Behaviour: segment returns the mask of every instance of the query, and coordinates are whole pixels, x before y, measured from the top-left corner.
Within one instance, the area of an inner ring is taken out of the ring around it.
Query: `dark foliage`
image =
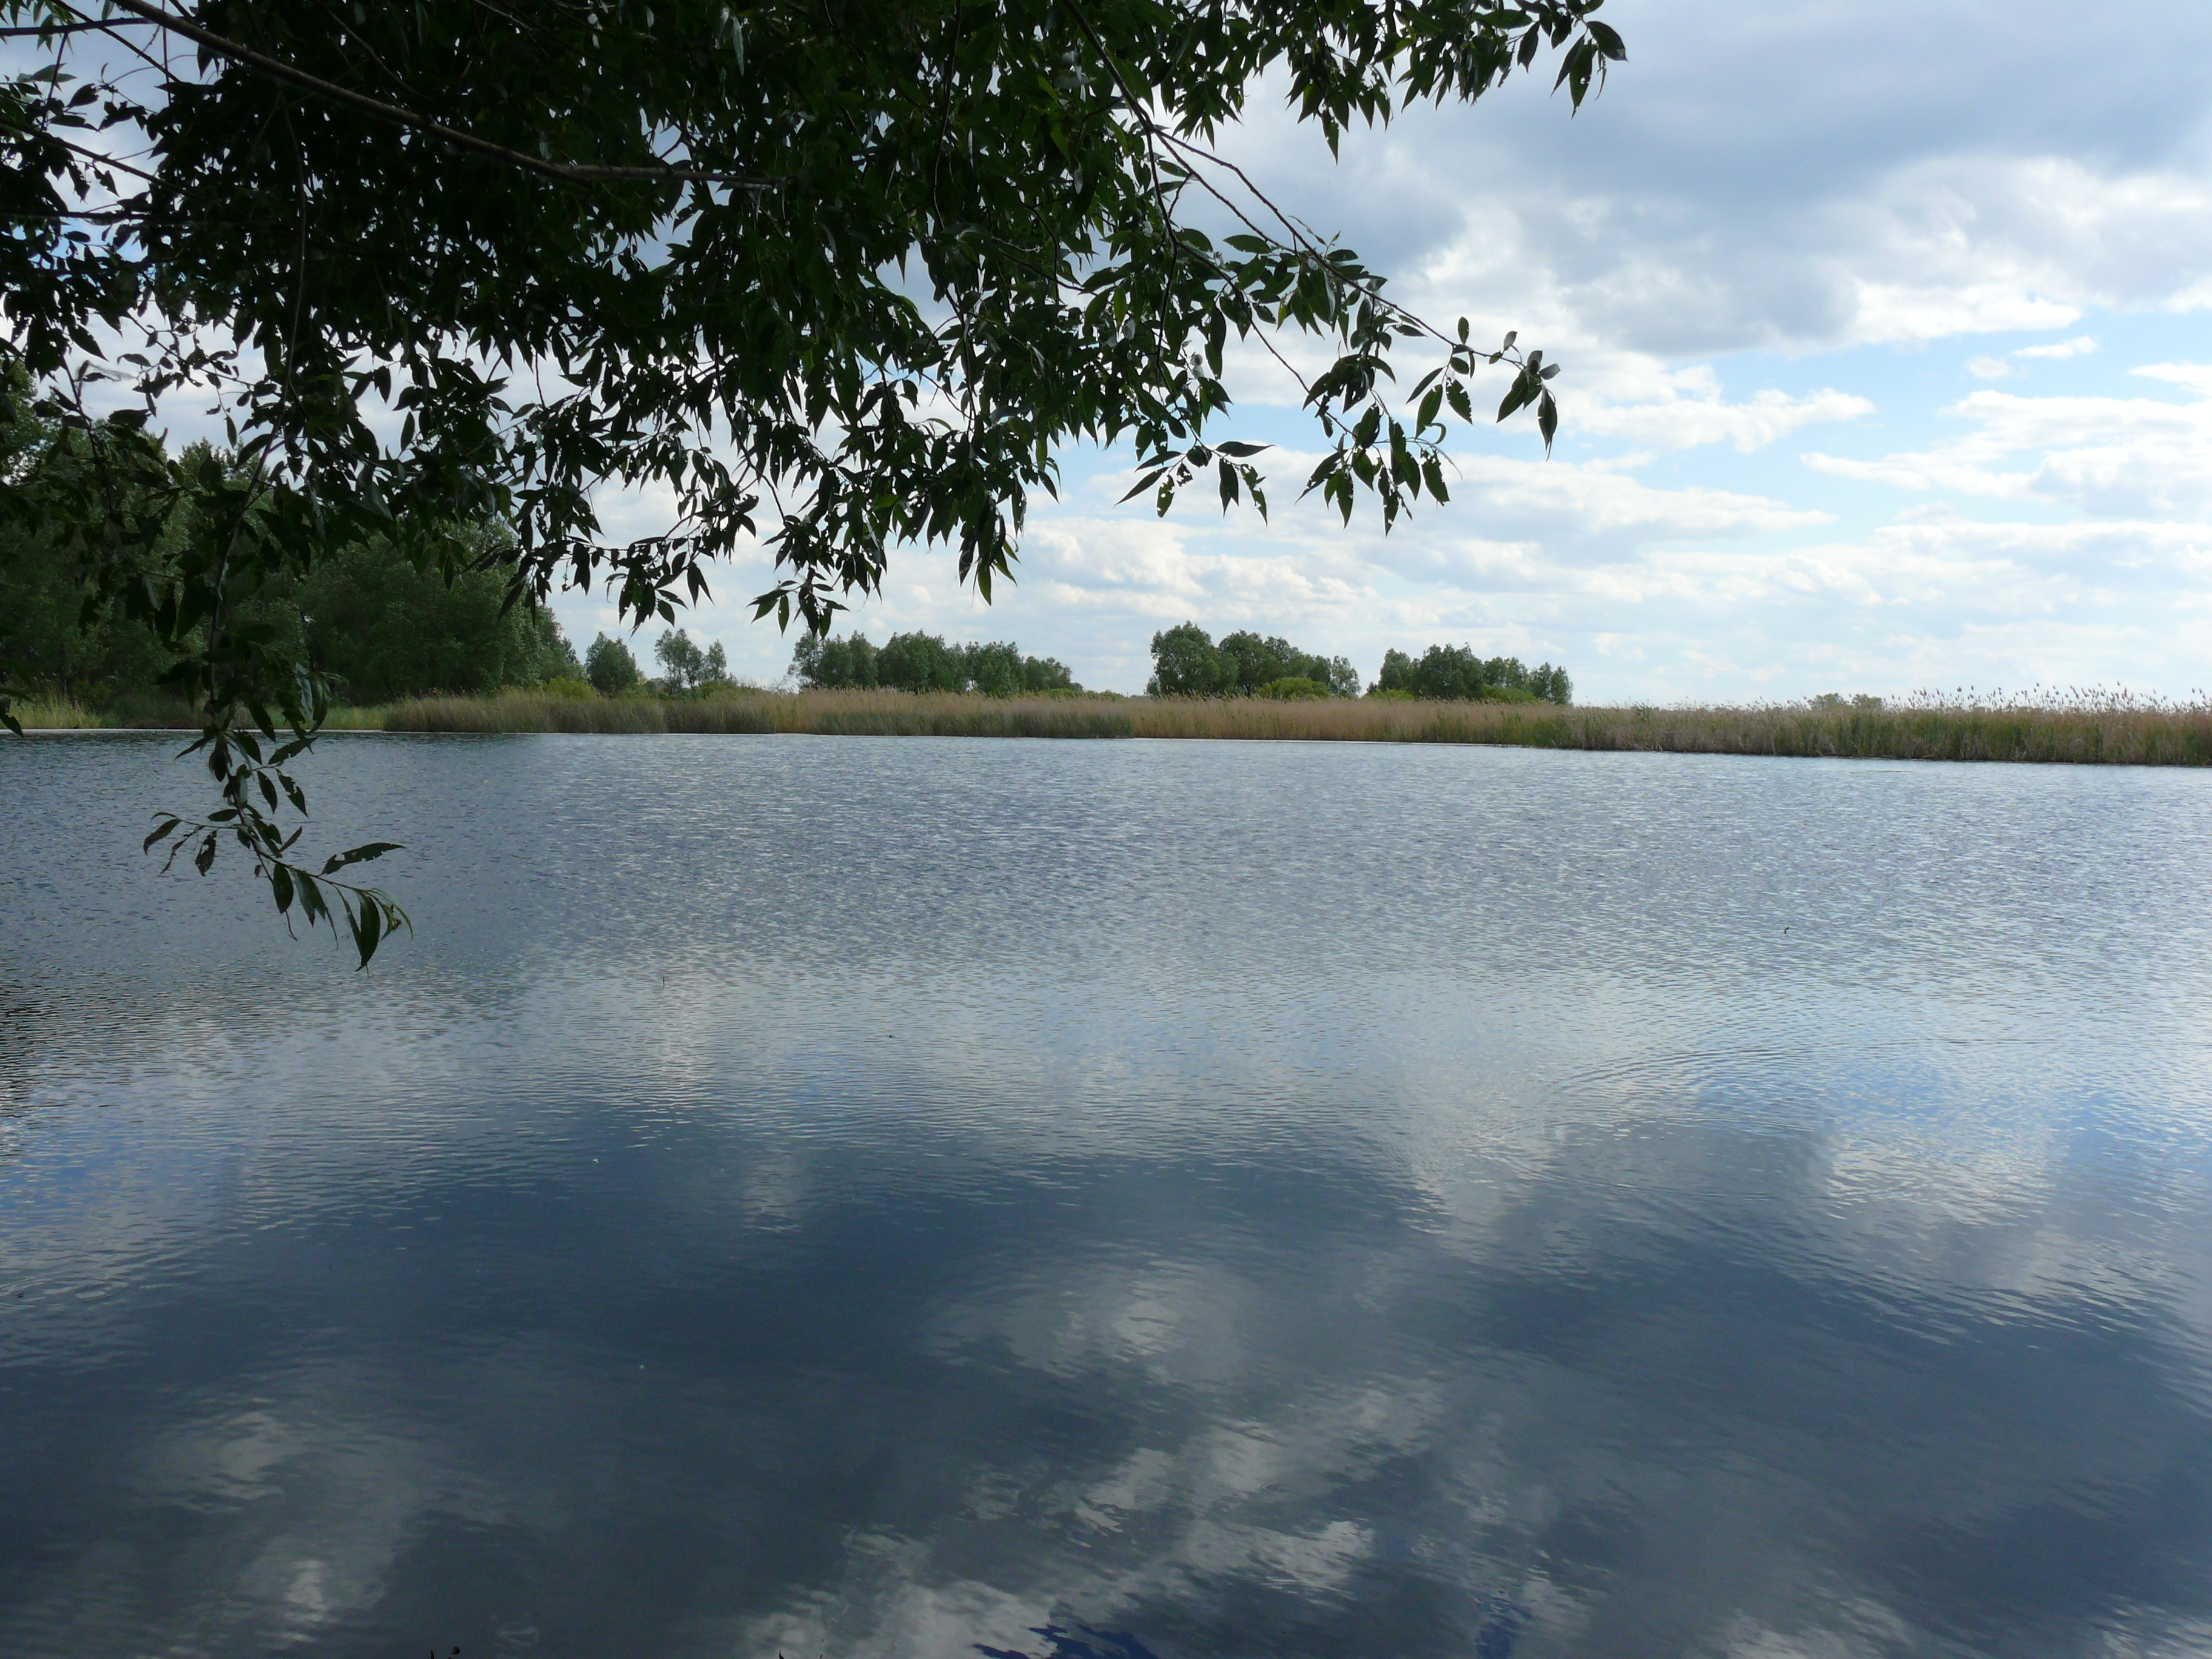
[[[535,684],[578,670],[575,658],[550,612],[507,604],[512,568],[497,558],[495,534],[456,532],[477,554],[451,576],[417,566],[382,535],[337,547],[303,573],[280,571],[233,597],[232,625],[255,632],[258,648],[283,672],[311,671],[325,678],[345,700],[369,704],[435,692],[473,692]],[[98,706],[158,691],[179,658],[201,641],[197,631],[172,644],[125,614],[68,541],[46,526],[0,519],[0,653],[15,661],[27,686]],[[15,418],[0,434],[0,465],[29,490],[88,465],[82,435],[33,418],[19,402]],[[143,580],[163,580],[177,550],[194,534],[190,503],[173,507],[137,563]],[[223,459],[203,447],[185,457],[187,466],[222,469]]]

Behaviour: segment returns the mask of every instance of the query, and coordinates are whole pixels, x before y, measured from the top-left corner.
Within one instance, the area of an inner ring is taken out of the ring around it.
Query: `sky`
[[[1453,498],[1393,530],[1290,504],[1318,439],[1280,373],[1247,360],[1235,376],[1237,434],[1271,441],[1272,524],[1194,497],[1160,521],[1145,502],[1115,505],[1131,475],[1127,452],[1066,453],[1062,502],[1035,510],[1012,585],[987,606],[962,587],[943,549],[905,549],[852,622],[877,640],[914,627],[1059,657],[1089,686],[1141,690],[1153,632],[1192,619],[1216,634],[1251,627],[1376,672],[1384,649],[1449,642],[1567,665],[1581,702],[1753,702],[1819,694],[2102,685],[2184,698],[2212,682],[2212,7],[2154,0],[2108,27],[2094,10],[2041,0],[1612,0],[1630,60],[1576,117],[1543,79],[1347,140],[1340,162],[1264,88],[1230,149],[1308,221],[1358,247],[1421,314],[1495,339],[1510,327],[1561,364],[1562,428],[1549,460],[1527,420],[1454,441]],[[764,557],[724,569],[688,630],[725,643],[736,672],[768,684],[784,675],[792,643],[743,603],[770,582]],[[556,607],[579,643],[616,624],[611,605],[572,592]],[[603,507],[616,534],[661,528],[653,501],[609,497]]]
[[[1162,521],[1145,501],[1117,504],[1133,476],[1128,452],[1067,451],[1060,502],[1036,501],[1014,576],[987,606],[958,583],[951,552],[907,547],[849,623],[877,639],[914,628],[1057,656],[1092,688],[1141,690],[1154,632],[1191,620],[1216,635],[1253,628],[1376,673],[1385,650],[1449,642],[1566,666],[1581,702],[1767,702],[1819,694],[2100,686],[2186,699],[2212,683],[2212,9],[2199,0],[2145,0],[2119,28],[2052,0],[1609,0],[1630,58],[1576,116],[1544,73],[1483,100],[1348,137],[1340,161],[1263,86],[1224,148],[1303,220],[1356,246],[1415,312],[1494,341],[1510,328],[1560,365],[1561,430],[1548,459],[1528,419],[1454,437],[1449,504],[1423,506],[1394,531],[1293,501],[1320,441],[1287,377],[1255,350],[1231,356],[1236,414],[1217,434],[1270,441],[1271,523],[1194,494]],[[793,642],[746,603],[775,579],[758,552],[714,570],[713,599],[683,619],[694,638],[723,642],[736,674],[767,684],[785,678]],[[599,505],[611,538],[665,532],[670,503],[608,489]],[[568,592],[554,608],[577,645],[621,627],[605,594]]]

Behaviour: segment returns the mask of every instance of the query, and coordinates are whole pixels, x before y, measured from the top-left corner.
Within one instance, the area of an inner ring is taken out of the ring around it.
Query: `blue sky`
[[[1153,630],[1192,617],[1217,632],[1253,626],[1375,670],[1385,647],[1449,641],[1566,664],[1583,700],[1763,700],[1822,691],[2105,684],[2180,696],[2211,682],[2212,138],[2202,64],[2212,60],[2212,8],[2160,1],[2108,27],[2095,10],[2036,1],[1740,4],[1740,0],[1613,0],[1631,60],[1577,118],[1539,83],[1348,142],[1340,164],[1264,95],[1231,147],[1313,224],[1343,232],[1426,315],[1521,333],[1563,363],[1564,429],[1548,462],[1526,423],[1461,442],[1454,501],[1389,534],[1287,506],[1313,437],[1261,364],[1241,368],[1239,432],[1279,443],[1273,524],[1190,503],[1159,522],[1143,504],[1119,507],[1127,455],[1069,454],[1065,501],[1035,514],[1014,585],[987,608],[960,590],[943,551],[908,550],[856,623],[875,637],[914,626],[1060,656],[1087,684],[1139,690]],[[726,570],[691,631],[724,641],[739,672],[778,678],[790,645],[741,604],[768,580],[765,560]],[[614,620],[603,604],[570,594],[559,611],[581,639]],[[611,529],[653,528],[653,502],[609,501]]]
[[[1340,162],[1263,88],[1226,148],[1305,221],[1358,246],[1418,312],[1493,339],[1510,327],[1562,365],[1563,429],[1547,461],[1528,421],[1455,440],[1454,498],[1393,532],[1291,503],[1318,440],[1283,375],[1254,350],[1232,362],[1236,434],[1272,441],[1273,524],[1189,501],[1164,520],[1118,500],[1130,477],[1127,453],[1067,453],[1063,501],[1034,511],[1014,583],[987,607],[961,588],[944,550],[908,549],[854,621],[874,637],[915,627],[1060,656],[1091,686],[1140,690],[1155,630],[1192,618],[1217,633],[1255,627],[1375,672],[1385,649],[1449,641],[1566,665],[1583,701],[1757,701],[1840,691],[2104,684],[2182,697],[2212,684],[2212,5],[2148,0],[2117,27],[2092,9],[2036,0],[1610,0],[1631,59],[1575,118],[1542,78],[1347,140]],[[766,683],[783,677],[792,643],[745,605],[773,577],[757,553],[716,573],[714,601],[684,619],[694,636],[723,641],[737,672]],[[665,503],[608,493],[601,505],[611,536],[664,531]],[[603,595],[564,593],[555,608],[580,645],[617,622]]]

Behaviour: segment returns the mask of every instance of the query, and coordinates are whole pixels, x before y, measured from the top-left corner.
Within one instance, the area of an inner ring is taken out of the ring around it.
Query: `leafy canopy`
[[[0,282],[7,356],[34,377],[41,409],[82,429],[98,459],[70,490],[39,495],[0,482],[0,511],[64,526],[98,576],[98,601],[150,628],[179,658],[175,684],[205,707],[204,750],[223,804],[173,834],[242,843],[287,910],[305,882],[311,922],[337,904],[364,960],[403,915],[386,896],[329,879],[368,848],[309,872],[278,822],[280,796],[306,810],[283,767],[313,737],[329,696],[313,669],[272,655],[236,611],[239,596],[376,534],[449,578],[480,556],[442,526],[497,525],[514,555],[514,595],[532,603],[558,582],[607,584],[634,626],[706,592],[704,563],[761,538],[778,563],[757,611],[823,631],[844,596],[875,591],[894,545],[945,544],[981,597],[1011,568],[1030,493],[1053,490],[1062,445],[1126,440],[1159,509],[1199,480],[1266,510],[1255,443],[1217,440],[1227,342],[1297,331],[1325,341],[1333,361],[1303,387],[1328,452],[1306,482],[1348,517],[1364,492],[1390,523],[1424,493],[1443,501],[1445,421],[1470,420],[1478,369],[1507,368],[1499,418],[1531,407],[1547,446],[1558,422],[1543,354],[1433,330],[1388,300],[1380,275],[1279,210],[1214,145],[1268,75],[1329,143],[1418,100],[1472,101],[1548,53],[1576,107],[1624,49],[1592,0],[0,0],[0,23],[46,49],[43,63],[0,85]],[[155,399],[184,392],[217,409],[234,452],[221,465],[167,458],[146,429]],[[608,479],[674,502],[663,534],[610,543],[592,505]],[[194,531],[147,574],[144,547],[184,501]],[[1407,343],[1431,361],[1400,397],[1391,353]],[[87,384],[104,374],[142,402],[118,413]]]
[[[1357,696],[1359,692],[1359,676],[1346,658],[1327,659],[1299,649],[1280,636],[1264,638],[1255,631],[1243,630],[1225,635],[1218,644],[1194,622],[1154,634],[1151,647],[1155,670],[1146,689],[1151,695],[1177,696]]]
[[[805,689],[891,689],[912,692],[975,692],[998,697],[1079,690],[1067,666],[1054,659],[1027,656],[1011,641],[960,645],[918,631],[893,635],[880,648],[857,629],[843,639],[809,632],[801,635],[793,658],[792,672]]]
[[[1439,700],[1541,700],[1565,706],[1572,702],[1572,682],[1565,669],[1546,662],[1531,670],[1517,657],[1479,658],[1470,646],[1431,645],[1419,659],[1396,649],[1387,651],[1374,692]]]

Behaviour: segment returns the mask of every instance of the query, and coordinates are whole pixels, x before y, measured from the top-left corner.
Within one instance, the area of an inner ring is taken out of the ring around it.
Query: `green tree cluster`
[[[42,519],[0,519],[0,662],[12,663],[18,684],[32,690],[99,704],[156,684],[179,656],[147,628],[117,617],[101,593],[91,552],[72,544]],[[27,403],[28,377],[17,368],[0,386],[0,477],[29,493],[46,482],[81,477],[97,462],[89,445],[51,418],[39,418]],[[122,512],[154,520],[140,544],[129,550],[128,567],[133,579],[157,576],[176,542],[175,526],[139,492],[129,492],[120,505]]]
[[[1479,658],[1468,646],[1431,645],[1419,660],[1397,649],[1387,652],[1373,693],[1442,700],[1544,701],[1564,706],[1571,702],[1572,684],[1565,669],[1545,663],[1531,670],[1516,657]]]
[[[1155,668],[1147,689],[1150,695],[1198,696],[1248,695],[1285,698],[1358,696],[1360,683],[1356,669],[1342,656],[1328,659],[1301,650],[1280,637],[1265,637],[1249,630],[1226,635],[1218,644],[1194,622],[1154,634],[1151,647]]]
[[[1055,659],[1027,656],[1012,642],[953,644],[937,635],[916,632],[895,634],[879,648],[858,631],[843,638],[808,635],[798,641],[792,668],[801,684],[811,689],[882,687],[911,691],[974,692],[1000,697],[1078,690],[1068,668]]]
[[[289,630],[299,659],[330,678],[349,702],[374,704],[432,692],[480,693],[505,686],[532,686],[579,673],[579,661],[550,610],[508,604],[509,571],[500,561],[461,570],[450,583],[438,569],[421,567],[381,536],[341,548],[294,582],[274,582],[248,608],[283,636]]]
[[[681,628],[665,632],[655,644],[654,654],[663,669],[662,690],[673,695],[694,695],[730,684],[725,647],[718,640],[702,650]]]
[[[495,532],[464,528],[451,534],[466,550],[450,580],[441,569],[416,563],[384,535],[337,546],[304,570],[279,570],[228,592],[225,619],[283,673],[306,669],[324,676],[345,700],[370,704],[432,691],[471,692],[577,673],[576,659],[550,611],[507,604],[513,573]],[[184,651],[200,642],[198,631],[173,644],[122,609],[88,567],[82,550],[36,522],[0,520],[0,657],[14,662],[28,686],[98,706],[163,690]],[[29,489],[96,464],[82,435],[33,416],[22,400],[9,399],[11,418],[0,431],[0,467]],[[194,533],[191,503],[173,505],[137,561],[142,580],[162,581],[175,553]],[[186,452],[181,463],[195,471],[230,471],[229,459],[203,445]]]
[[[585,654],[583,668],[586,679],[598,690],[609,696],[620,695],[637,686],[644,676],[626,643],[603,633],[597,635]]]

